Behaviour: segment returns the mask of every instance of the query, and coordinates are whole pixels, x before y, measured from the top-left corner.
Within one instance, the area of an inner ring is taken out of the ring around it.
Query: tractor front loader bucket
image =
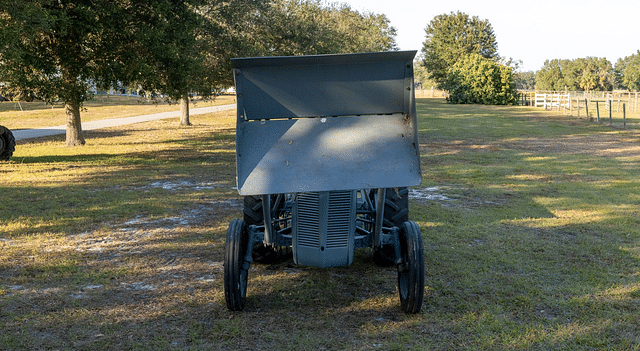
[[[411,186],[421,184],[421,174],[413,84],[413,58],[416,51],[401,51],[359,54],[233,59],[237,98],[237,174],[238,190],[241,195],[252,195]]]

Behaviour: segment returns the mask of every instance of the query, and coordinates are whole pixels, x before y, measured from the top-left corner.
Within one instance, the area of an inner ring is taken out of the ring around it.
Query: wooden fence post
[[[609,107],[609,115],[610,125],[612,125],[612,105],[610,102]]]
[[[571,117],[572,113],[572,102],[571,95],[570,92],[567,96],[567,100],[569,105],[569,114]]]
[[[617,105],[616,112],[619,112],[620,108],[621,101],[621,97],[620,95],[618,96]]]
[[[586,117],[589,118],[588,105],[588,101],[589,100],[585,99],[585,105],[586,113]]]

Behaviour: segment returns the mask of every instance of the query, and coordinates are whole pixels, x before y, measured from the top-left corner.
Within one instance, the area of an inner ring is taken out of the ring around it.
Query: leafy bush
[[[470,54],[449,68],[444,84],[444,88],[449,91],[450,95],[447,99],[448,103],[463,104],[511,105],[517,103],[517,92],[512,68],[477,54]]]

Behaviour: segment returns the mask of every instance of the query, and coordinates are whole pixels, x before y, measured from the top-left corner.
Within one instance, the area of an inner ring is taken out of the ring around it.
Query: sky
[[[640,48],[640,1],[636,0],[538,0],[532,1],[490,0],[339,0],[336,2],[349,4],[353,10],[387,15],[391,25],[397,29],[396,42],[401,50],[421,50],[425,37],[425,29],[435,16],[458,11],[487,20],[491,23],[498,43],[498,52],[500,56],[522,61],[520,71],[538,71],[547,59],[573,59],[587,57],[604,57],[614,65],[618,59],[635,54]]]

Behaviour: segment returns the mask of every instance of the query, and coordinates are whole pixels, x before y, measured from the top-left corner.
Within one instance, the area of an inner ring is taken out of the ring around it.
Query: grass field
[[[426,293],[422,313],[408,316],[400,312],[394,269],[376,267],[368,250],[359,251],[352,266],[329,269],[304,268],[287,261],[268,266],[256,264],[251,268],[246,311],[229,313],[224,303],[222,259],[226,228],[230,220],[241,216],[242,201],[235,190],[234,111],[195,116],[192,127],[179,128],[175,119],[86,132],[86,147],[65,148],[62,136],[19,142],[12,160],[0,165],[0,349],[110,350],[115,349],[148,350],[169,349],[212,350],[640,350],[640,133],[637,129],[622,130],[526,107],[448,105],[438,99],[418,99],[423,185],[412,190],[410,218],[420,225],[425,243]],[[6,115],[0,111],[0,125],[20,122]]]

